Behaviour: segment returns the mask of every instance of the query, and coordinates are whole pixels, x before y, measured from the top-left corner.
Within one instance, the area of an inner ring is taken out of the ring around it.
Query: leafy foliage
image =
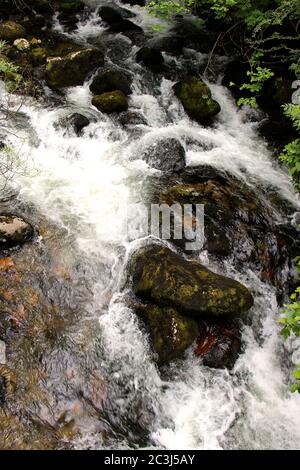
[[[292,176],[293,176],[296,189],[300,190],[300,138],[298,138],[286,145],[283,151],[280,156],[281,161],[287,165],[289,169]],[[294,128],[300,133],[300,104],[296,105],[291,103],[284,106],[284,114],[292,120]]]
[[[279,321],[283,326],[281,333],[286,340],[292,333],[298,338],[300,335],[300,286],[298,286],[295,291],[291,296],[292,303],[285,305],[286,308],[284,312],[283,311],[284,315]],[[296,364],[297,368],[294,372],[294,377],[296,380],[296,382],[292,384],[291,389],[292,392],[300,392],[300,364]],[[300,276],[300,258],[299,256],[296,260],[297,270]]]

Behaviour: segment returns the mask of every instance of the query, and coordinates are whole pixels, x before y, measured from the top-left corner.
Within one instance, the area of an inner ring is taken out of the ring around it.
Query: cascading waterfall
[[[137,242],[124,229],[126,222],[126,205],[141,195],[145,180],[155,172],[139,159],[140,149],[161,136],[177,137],[187,149],[187,165],[194,166],[205,163],[229,172],[254,188],[274,188],[286,199],[295,204],[295,197],[289,175],[274,162],[265,144],[256,131],[259,116],[253,116],[248,110],[238,110],[228,91],[219,84],[210,84],[213,94],[220,104],[222,111],[214,128],[200,126],[189,119],[173,95],[171,81],[164,78],[159,82],[151,77],[147,80],[141,66],[134,62],[135,45],[123,65],[135,77],[129,105],[141,111],[149,124],[136,126],[135,132],[122,128],[110,117],[104,116],[92,106],[88,80],[83,86],[68,89],[64,105],[45,107],[29,99],[22,105],[22,112],[30,119],[27,132],[34,137],[22,140],[20,155],[31,167],[15,179],[22,200],[33,205],[51,221],[67,230],[73,242],[70,260],[70,246],[62,254],[63,262],[75,265],[82,257],[90,261],[97,260],[96,268],[89,272],[89,282],[93,287],[93,301],[88,307],[91,314],[99,316],[101,331],[99,362],[94,365],[105,377],[109,399],[106,414],[114,430],[107,443],[102,441],[97,433],[87,431],[74,445],[78,448],[130,447],[180,449],[230,449],[299,448],[300,431],[297,413],[300,403],[300,396],[289,392],[288,388],[291,372],[286,363],[286,349],[294,352],[295,363],[299,344],[295,340],[283,345],[277,322],[278,312],[275,289],[262,282],[256,272],[246,269],[239,273],[229,261],[219,266],[205,253],[201,253],[201,261],[217,272],[224,272],[248,286],[254,294],[253,326],[245,325],[242,331],[244,350],[232,371],[208,369],[189,350],[183,359],[158,371],[152,359],[146,335],[141,331],[134,314],[126,305],[120,290],[124,261]],[[90,43],[106,29],[95,13],[81,21],[77,30],[66,35],[82,43]],[[80,137],[55,127],[55,123],[69,111],[82,113],[93,119]],[[144,26],[153,21],[139,7],[135,7],[136,21]],[[95,7],[101,2],[89,0],[85,3]],[[14,144],[19,140],[11,133],[9,138]],[[2,88],[1,98],[5,103],[6,95]],[[195,52],[196,61],[202,57]],[[193,141],[193,145],[186,144],[189,139]],[[110,295],[108,307],[105,299]],[[18,97],[13,104],[18,107]],[[57,22],[56,29],[62,31]],[[206,147],[196,144],[207,143]]]

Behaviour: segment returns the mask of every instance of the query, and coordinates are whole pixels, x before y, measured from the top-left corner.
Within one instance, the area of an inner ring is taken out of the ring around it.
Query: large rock
[[[116,90],[117,91],[107,92],[93,97],[92,102],[93,105],[102,112],[108,114],[116,112],[117,113],[128,110],[128,103],[126,97],[122,91]]]
[[[90,86],[90,89],[93,94],[99,95],[103,93],[118,90],[122,91],[126,95],[130,95],[131,91],[132,78],[127,74],[118,70],[113,68],[110,68],[99,72],[95,78]]]
[[[26,32],[25,28],[21,25],[13,21],[7,21],[0,23],[0,39],[9,41],[17,39],[26,36]]]
[[[212,49],[214,45],[217,38],[216,32],[212,29],[208,29],[205,22],[200,18],[193,16],[181,15],[177,15],[175,19],[176,23],[169,33],[173,34],[182,39],[183,41],[184,47],[194,49],[199,51],[203,53],[209,53]]]
[[[46,70],[45,74],[47,85],[55,89],[66,87],[81,85],[83,84],[86,77],[90,73],[96,68],[103,65],[104,61],[103,53],[100,50],[92,48],[85,48],[78,51],[70,53],[63,57],[57,57],[49,58],[46,66]]]
[[[99,10],[99,15],[102,19],[102,20],[106,22],[110,25],[120,22],[125,18],[132,18],[136,16],[134,13],[127,9],[119,7],[116,5],[113,6],[109,5],[103,5]]]
[[[211,96],[211,92],[208,86],[201,80],[194,77],[190,77],[176,83],[173,87],[174,93],[181,102],[185,110],[190,117],[202,124],[210,123],[213,117],[219,113],[221,108],[217,101],[213,100]]]
[[[169,306],[175,308],[179,313],[195,317],[217,317],[241,315],[249,310],[254,302],[252,296],[247,288],[238,282],[227,277],[214,273],[195,261],[188,261],[164,246],[154,245],[141,249],[133,255],[130,266],[130,271],[132,278],[132,287],[135,294],[140,298],[153,302],[159,306]]]
[[[180,171],[184,169],[186,164],[185,161],[185,151],[183,147],[179,141],[175,138],[165,138],[158,140],[147,148],[142,154],[141,158],[145,160],[150,167],[163,171],[167,173],[175,173]]]
[[[146,47],[142,47],[137,53],[136,58],[138,62],[142,62],[145,66],[149,68],[154,72],[160,72],[164,63],[164,59],[162,53],[158,50],[152,48]]]
[[[182,37],[181,37],[176,34],[175,34],[170,33],[159,36],[160,37],[155,37],[148,41],[147,45],[149,48],[161,51],[164,51],[171,54],[177,55],[181,53],[184,45],[184,41]]]
[[[124,19],[122,20],[112,24],[110,28],[110,31],[115,32],[120,32],[124,33],[129,32],[143,32],[143,29],[139,26],[131,21],[126,19]]]
[[[267,195],[263,187],[261,192],[258,187],[253,187],[226,172],[207,166],[193,168],[187,167],[182,174],[167,179],[160,185],[158,203],[170,205],[179,204],[182,208],[186,204],[190,204],[195,209],[197,205],[204,205],[204,228],[205,242],[203,248],[213,255],[219,257],[230,256],[235,265],[239,269],[244,269],[245,263],[253,269],[260,272],[263,280],[271,283],[277,287],[279,292],[284,291],[285,282],[282,269],[287,259],[291,260],[299,253],[300,245],[299,231],[292,223],[278,225],[278,217],[291,220],[296,209],[291,203],[281,197],[276,188],[269,187]],[[170,241],[185,250],[188,239],[185,235],[181,241],[171,237]]]
[[[155,305],[148,304],[137,307],[136,312],[145,324],[150,337],[152,347],[155,353],[157,354],[159,363],[164,363],[177,358],[194,342],[197,337],[199,332],[197,322],[193,319],[182,316],[172,308],[166,307],[161,308]]]
[[[5,214],[0,216],[0,249],[5,249],[14,247],[19,246],[32,239],[34,235],[34,229],[30,224],[20,217],[13,215]]]

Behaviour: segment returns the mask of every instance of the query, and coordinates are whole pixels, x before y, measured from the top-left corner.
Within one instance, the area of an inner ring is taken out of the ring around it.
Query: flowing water
[[[237,108],[228,91],[217,82],[210,84],[213,94],[223,109],[214,128],[205,128],[190,120],[174,97],[170,80],[157,78],[134,61],[136,49],[127,38],[117,35],[128,52],[121,66],[132,73],[134,82],[130,105],[145,117],[147,125],[141,124],[125,130],[116,119],[103,115],[92,106],[88,80],[83,86],[68,89],[65,101],[46,106],[29,100],[22,104],[22,113],[29,118],[28,125],[18,129],[12,119],[9,125],[16,136],[9,133],[9,139],[18,147],[21,160],[29,167],[15,177],[20,200],[33,206],[50,221],[67,233],[68,244],[56,243],[60,263],[70,267],[79,266],[83,259],[91,268],[78,274],[80,283],[88,283],[91,294],[84,308],[84,314],[99,318],[100,330],[97,359],[91,358],[93,368],[105,378],[107,396],[105,416],[111,431],[106,439],[90,427],[72,444],[79,448],[135,447],[144,448],[191,449],[229,449],[300,448],[299,406],[300,395],[289,393],[288,385],[293,367],[286,358],[292,356],[296,363],[300,344],[293,340],[283,346],[277,322],[278,312],[275,289],[260,280],[257,273],[246,268],[238,272],[230,262],[219,265],[211,260],[207,253],[200,253],[201,261],[216,271],[224,272],[246,284],[254,292],[253,324],[244,326],[242,333],[245,349],[232,371],[210,369],[201,365],[201,360],[188,351],[183,359],[158,371],[153,361],[146,336],[139,328],[134,314],[126,305],[120,292],[123,276],[123,266],[130,252],[142,240],[134,240],[126,230],[126,204],[142,201],[145,182],[156,171],[149,168],[139,157],[143,148],[161,136],[176,136],[186,148],[188,165],[208,164],[227,171],[265,193],[271,188],[296,205],[296,199],[288,173],[279,168],[256,130],[260,116]],[[94,43],[107,29],[95,12],[87,18],[82,19],[77,30],[66,35],[82,43]],[[80,137],[53,124],[71,111],[86,114],[92,121]],[[146,15],[136,6],[137,22],[145,27],[156,21]],[[206,57],[194,51],[184,51],[187,59],[201,62]],[[17,109],[20,99],[10,97],[10,109]],[[166,56],[166,60],[180,65],[181,60]],[[107,59],[113,63],[115,57],[113,47]],[[85,2],[96,8],[101,2],[94,1]],[[3,89],[1,95],[5,103],[6,96]],[[57,22],[56,29],[63,31]]]

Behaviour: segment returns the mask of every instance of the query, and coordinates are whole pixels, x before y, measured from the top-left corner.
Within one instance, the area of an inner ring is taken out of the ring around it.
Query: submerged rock
[[[225,368],[232,369],[241,351],[241,337],[238,325],[228,322],[210,323],[202,321],[199,325],[199,335],[197,339],[197,345],[194,352],[195,354],[203,359],[203,364],[209,367],[219,369],[223,369]]]
[[[60,127],[64,127],[68,129],[73,129],[75,133],[79,136],[84,128],[88,126],[90,122],[88,118],[85,116],[81,114],[77,113],[74,113],[70,115],[63,118],[59,120],[58,125]]]
[[[147,125],[147,121],[145,117],[141,114],[139,112],[133,111],[128,111],[120,114],[119,119],[120,124],[124,126],[132,126],[143,125]]]
[[[82,85],[87,75],[97,67],[102,66],[104,62],[104,58],[103,54],[100,50],[92,48],[86,48],[70,53],[63,57],[57,57],[49,58],[46,66],[46,70],[45,74],[47,85],[55,89],[73,86]]]
[[[5,249],[14,247],[19,246],[32,239],[34,235],[34,229],[30,224],[20,217],[14,215],[8,214],[0,215],[0,249]]]
[[[177,358],[194,342],[198,335],[198,326],[196,321],[190,318],[185,317],[179,314],[174,308],[164,307],[161,308],[155,305],[148,304],[140,306],[136,310],[137,314],[143,321],[149,334],[153,350],[157,354],[159,363],[164,363]]]
[[[211,96],[211,92],[208,86],[201,80],[194,77],[191,77],[176,83],[173,87],[174,93],[181,102],[185,110],[190,117],[202,124],[206,124],[211,122],[212,118],[218,114],[221,110],[220,106]]]
[[[163,171],[167,173],[173,173],[178,172],[184,169],[186,164],[185,161],[185,151],[179,140],[175,138],[166,138],[158,140],[147,148],[142,154],[142,159],[148,163],[150,167]]]
[[[131,91],[132,78],[127,74],[118,70],[119,69],[110,68],[99,72],[90,85],[90,89],[93,94],[99,95],[103,93],[118,90],[122,91],[126,95],[130,95]]]
[[[10,40],[14,40],[26,36],[26,31],[24,27],[18,23],[17,23],[13,21],[7,21],[0,23],[0,39],[10,41]]]
[[[182,314],[195,317],[221,317],[241,315],[249,310],[254,302],[252,296],[247,288],[240,283],[227,277],[214,273],[195,261],[188,261],[164,246],[153,245],[142,249],[133,254],[130,266],[133,292],[140,298],[153,302],[159,306],[167,306],[172,307]]]
[[[122,91],[116,90],[117,91],[108,92],[98,95],[94,96],[92,100],[92,104],[103,113],[110,113],[126,111],[128,108],[128,103],[126,97]]]

